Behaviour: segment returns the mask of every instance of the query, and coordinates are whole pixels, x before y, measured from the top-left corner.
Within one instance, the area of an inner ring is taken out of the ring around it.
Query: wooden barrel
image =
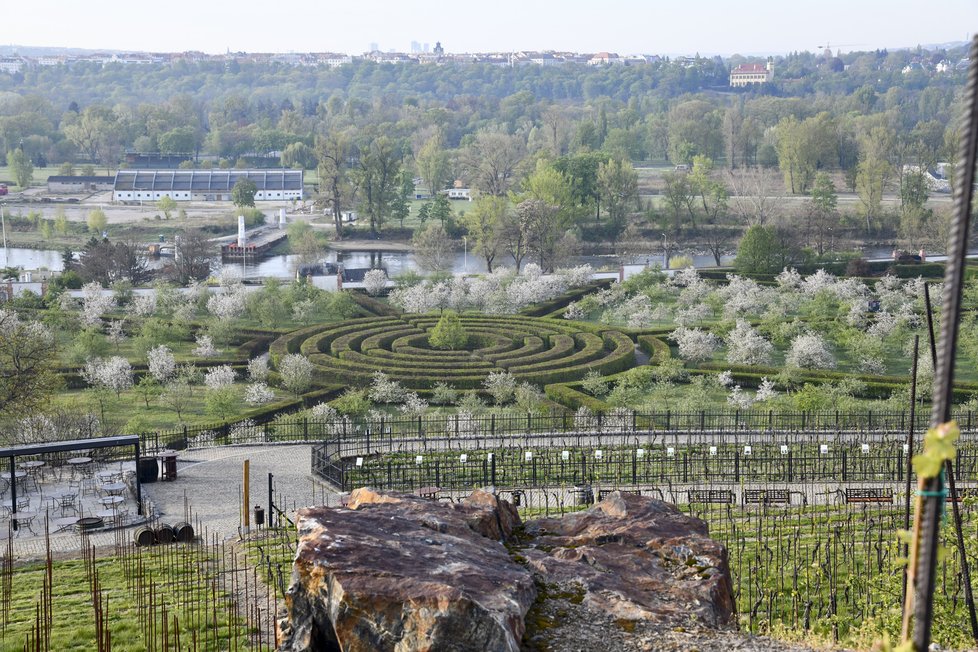
[[[151,546],[157,543],[157,536],[153,529],[147,526],[141,526],[134,531],[134,541],[136,545],[142,547]]]
[[[156,530],[156,539],[161,544],[165,544],[174,542],[177,539],[173,528],[167,524],[160,524]]]
[[[194,530],[192,524],[185,522],[178,522],[173,527],[176,539],[179,542],[188,543],[194,541]]]

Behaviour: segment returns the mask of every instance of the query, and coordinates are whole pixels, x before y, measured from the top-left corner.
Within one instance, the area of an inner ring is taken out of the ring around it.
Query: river
[[[420,271],[413,253],[363,250],[343,251],[330,250],[325,257],[324,262],[340,263],[349,268],[384,267],[391,279],[407,271]],[[27,269],[45,268],[57,271],[63,269],[61,251],[10,247],[5,250],[0,247],[0,267],[12,266]],[[287,279],[294,277],[299,257],[290,253],[265,257],[256,263],[249,261],[247,265],[240,263],[225,263],[225,266],[234,266],[242,269],[245,277],[254,279],[268,277]],[[653,265],[662,263],[662,254],[620,256],[612,255],[584,255],[571,257],[568,261],[569,265],[589,264],[596,269],[616,269],[620,264],[635,265]],[[457,252],[453,262],[453,273],[480,273],[486,271],[485,261],[481,257],[465,252]],[[697,254],[692,256],[695,268],[703,268],[716,266],[712,255]],[[883,247],[873,247],[863,252],[866,258],[888,258],[893,250]],[[512,260],[507,255],[497,258],[496,265],[512,267]],[[734,256],[722,256],[723,265],[732,264]]]

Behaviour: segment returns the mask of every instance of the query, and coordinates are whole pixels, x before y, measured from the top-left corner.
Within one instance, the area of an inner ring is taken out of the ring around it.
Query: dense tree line
[[[372,236],[404,220],[409,212],[405,199],[419,188],[432,195],[459,179],[484,198],[507,197],[507,207],[480,204],[463,220],[435,200],[421,217],[436,219],[449,239],[468,231],[490,266],[502,250],[519,266],[528,255],[545,268],[583,239],[613,241],[668,231],[677,238],[705,245],[718,260],[743,227],[786,219],[769,201],[778,195],[813,195],[804,219],[803,243],[823,253],[841,225],[870,235],[899,234],[912,245],[933,231],[922,171],[940,161],[952,161],[964,71],[928,72],[906,67],[909,62],[957,61],[961,52],[916,51],[852,53],[836,59],[802,52],[775,59],[775,82],[740,91],[727,87],[729,69],[744,59],[701,58],[612,67],[576,66],[398,65],[357,62],[335,69],[230,62],[157,66],[85,65],[32,69],[21,75],[0,76],[0,142],[14,175],[29,179],[28,166],[58,164],[66,174],[83,165],[117,166],[126,150],[195,154],[226,165],[253,165],[257,157],[291,167],[318,168],[318,201],[334,215],[337,237],[342,235],[341,211],[357,208],[367,219]],[[661,201],[641,203],[631,162],[667,162],[682,169],[666,175]],[[824,197],[845,189],[858,194],[857,213],[843,216]],[[764,186],[753,171],[765,168],[781,171],[784,190]],[[899,213],[887,209],[882,198],[889,193],[901,197]],[[487,215],[512,224],[488,229]]]

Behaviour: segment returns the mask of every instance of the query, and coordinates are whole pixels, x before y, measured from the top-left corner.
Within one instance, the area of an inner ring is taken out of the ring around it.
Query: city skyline
[[[503,0],[493,4],[493,12],[459,10],[457,3],[435,0],[418,7],[373,0],[326,9],[310,0],[298,0],[282,8],[287,14],[306,18],[296,21],[253,20],[251,16],[267,14],[267,4],[243,0],[229,13],[227,7],[173,0],[164,12],[111,0],[76,5],[57,0],[36,0],[29,11],[21,13],[5,40],[20,47],[54,47],[158,52],[200,51],[213,54],[229,51],[264,52],[365,52],[375,43],[381,51],[413,52],[414,46],[441,42],[447,52],[502,52],[526,50],[720,55],[816,51],[825,44],[844,51],[899,47],[965,41],[968,29],[978,22],[978,6],[969,0],[950,0],[928,12],[917,3],[867,0],[857,3],[827,0],[815,6],[797,6],[765,0],[749,0],[735,4],[714,0],[701,0],[693,17],[685,5],[649,3],[632,0],[612,0],[600,6],[578,0],[567,0],[556,9],[550,3]],[[376,16],[386,17],[381,25]]]

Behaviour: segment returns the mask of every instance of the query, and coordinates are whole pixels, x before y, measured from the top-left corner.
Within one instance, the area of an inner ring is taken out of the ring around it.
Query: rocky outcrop
[[[662,624],[695,624],[719,628],[735,624],[735,607],[726,549],[707,536],[707,526],[703,521],[684,515],[673,505],[645,497],[615,492],[592,508],[558,518],[548,518],[529,521],[525,527],[526,543],[521,553],[542,581],[557,588],[556,595],[578,595],[584,606],[617,620],[652,621]]]
[[[440,503],[411,495],[355,490],[344,508],[309,508],[299,511],[299,546],[286,603],[290,617],[283,625],[282,651],[519,651],[528,620],[533,642],[546,639],[546,631],[568,626],[561,614],[592,613],[594,622],[727,627],[734,623],[735,614],[725,548],[708,538],[704,522],[683,515],[676,507],[649,498],[615,493],[585,512],[530,521],[522,528],[515,508],[490,493],[477,491],[460,503]]]
[[[299,542],[291,584],[286,600],[290,618],[283,630],[283,650],[303,650],[357,652],[398,651],[517,651],[524,632],[524,617],[537,595],[529,570],[513,562],[500,539],[511,535],[520,520],[510,505],[480,491],[461,504],[438,503],[412,496],[355,490],[346,508],[308,508],[299,511]]]

